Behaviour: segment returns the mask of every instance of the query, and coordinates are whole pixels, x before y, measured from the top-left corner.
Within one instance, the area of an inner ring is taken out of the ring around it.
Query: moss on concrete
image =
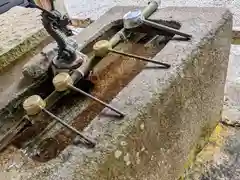
[[[8,51],[7,52],[3,52],[0,56],[0,71],[3,71],[4,69],[5,68],[17,60],[23,55],[29,51],[36,47],[49,36],[45,30],[46,29],[40,29],[40,30],[30,36],[25,39],[20,43],[19,44]]]
[[[0,29],[0,39],[1,43],[0,52],[0,72],[6,67],[8,66],[24,54],[33,48],[37,46],[40,42],[46,38],[46,33],[43,28],[41,21],[40,11],[36,9],[21,7],[17,6],[12,8],[8,11],[0,15],[0,20],[1,24]]]
[[[199,140],[197,140],[195,145],[191,150],[188,157],[186,163],[185,161],[184,166],[185,172],[183,173],[187,173],[191,168],[194,164],[198,155],[202,151],[206,144],[208,144],[211,139],[212,130],[211,126],[206,125],[204,128],[202,128],[201,134]],[[180,176],[179,180],[183,180],[184,179],[184,175],[180,175]],[[216,125],[215,131],[218,131],[219,129],[218,125],[217,127]]]
[[[197,155],[196,160],[192,166],[189,170],[185,172],[181,179],[188,180],[200,180],[203,175],[205,174],[208,169],[205,167],[209,166],[214,159],[214,157],[215,155],[220,153],[222,147],[223,147],[226,140],[229,135],[230,135],[227,127],[219,123],[216,127],[211,135],[207,144],[199,154]]]

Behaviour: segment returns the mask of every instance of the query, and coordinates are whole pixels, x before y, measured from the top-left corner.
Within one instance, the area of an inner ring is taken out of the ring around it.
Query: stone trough
[[[79,145],[72,145],[67,137],[74,138],[68,131],[57,132],[59,128],[47,136],[56,138],[64,148],[60,149],[59,155],[47,162],[41,163],[27,157],[20,150],[17,142],[0,154],[1,163],[0,170],[6,178],[10,178],[45,180],[49,179],[84,180],[96,179],[101,180],[134,179],[138,180],[143,179],[153,180],[157,179],[166,180],[180,178],[184,171],[194,160],[196,155],[203,147],[209,136],[221,118],[225,82],[227,70],[232,33],[232,14],[225,8],[197,8],[193,7],[183,8],[171,7],[157,10],[149,19],[158,21],[177,22],[180,26],[180,30],[193,36],[190,41],[169,40],[165,46],[161,48],[159,52],[151,54],[154,60],[171,64],[171,68],[167,69],[149,68],[152,64],[133,65],[128,67],[140,69],[131,75],[131,70],[123,68],[122,72],[118,73],[123,76],[125,70],[133,78],[118,90],[100,97],[127,114],[122,120],[110,115],[110,110],[100,108],[96,105],[85,102],[96,114],[92,114],[84,111],[79,118],[79,112],[83,107],[84,102],[75,102],[70,106],[64,106],[56,111],[57,115],[68,122],[74,120],[74,124],[78,129],[82,129],[84,134],[97,142],[96,147],[92,149]],[[79,34],[76,38],[79,44],[90,43],[105,32],[126,13],[137,7],[114,7]],[[104,91],[104,87],[108,85],[102,78],[97,85],[98,91]],[[103,77],[114,75],[114,71],[109,74],[103,73]],[[85,122],[84,126],[79,125],[80,120]],[[78,100],[77,95],[70,97]],[[86,116],[90,117],[90,120],[86,120]]]

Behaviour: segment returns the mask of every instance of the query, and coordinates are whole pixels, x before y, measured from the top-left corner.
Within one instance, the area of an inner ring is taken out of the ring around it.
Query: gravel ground
[[[66,7],[71,17],[72,16],[77,16],[81,18],[87,18],[89,17],[93,19],[96,19],[103,14],[110,8],[117,5],[125,6],[132,5],[145,6],[149,0],[100,0],[102,1],[96,0],[81,0],[79,3],[79,0],[65,0]],[[201,7],[205,6],[210,7],[225,7],[230,8],[234,15],[234,26],[240,26],[240,0],[200,0],[202,1],[196,0],[166,0],[161,2],[161,7],[176,6],[196,6]]]

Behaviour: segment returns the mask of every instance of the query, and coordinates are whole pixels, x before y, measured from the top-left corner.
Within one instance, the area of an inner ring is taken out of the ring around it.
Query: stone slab
[[[18,151],[11,149],[0,155],[3,160],[0,168],[3,173],[7,168],[8,175],[19,173],[18,177],[24,179],[49,180],[53,179],[82,180],[99,179],[97,180],[116,179],[147,179],[152,180],[159,179],[166,180],[178,178],[191,158],[191,152],[195,153],[204,145],[204,141],[211,133],[221,116],[223,101],[224,89],[232,32],[232,15],[226,8],[180,8],[174,7],[161,9],[149,18],[155,20],[161,19],[178,21],[183,24],[180,30],[193,35],[193,39],[187,42],[179,41],[170,41],[161,52],[153,58],[173,65],[169,70],[163,70],[151,69],[143,71],[130,82],[117,96],[110,104],[128,114],[123,120],[116,121],[111,117],[97,116],[85,130],[84,134],[93,138],[98,142],[95,149],[87,149],[83,147],[70,146],[57,158],[45,164],[37,164],[26,158]],[[77,39],[78,43],[83,44],[97,36],[102,32],[105,26],[115,20],[119,19],[127,12],[136,7],[114,7],[99,19],[81,32]],[[77,115],[77,105],[66,115],[68,119]],[[8,169],[14,159],[18,159],[15,165]],[[68,158],[63,158],[65,154]]]
[[[40,11],[33,9],[21,7],[14,7],[7,12],[0,15],[0,23],[1,21],[0,30],[0,39],[1,43],[0,48],[0,72],[4,68],[9,65],[24,54],[33,48],[37,46],[41,42],[46,39],[48,35],[42,26],[41,22]]]

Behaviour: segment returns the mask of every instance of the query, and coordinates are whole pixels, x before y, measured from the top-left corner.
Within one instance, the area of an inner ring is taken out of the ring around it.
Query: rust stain
[[[133,59],[118,55],[109,53],[109,55],[102,60],[103,63],[106,62],[106,66],[103,65],[104,68],[99,70],[99,72],[94,74],[97,80],[94,84],[94,88],[91,92],[91,94],[100,99],[108,103],[128,84],[138,73],[142,71],[146,64],[147,63],[139,60]],[[87,106],[72,122],[72,126],[81,131],[82,130],[102,111],[104,107],[96,102],[90,99],[86,99]],[[53,119],[41,116],[41,118],[31,127],[23,131],[13,143],[16,147],[20,148],[26,141],[35,136],[45,129],[52,120]],[[66,128],[62,128],[53,138],[59,143],[50,143],[48,149],[54,149],[57,151],[56,156],[70,144],[72,143],[76,135]],[[128,47],[128,52],[147,57],[153,57],[158,51],[159,53],[159,48],[153,48],[146,50],[142,44],[135,44],[128,42],[130,43],[124,43],[124,47]],[[59,104],[58,102],[52,110],[52,112],[57,111],[57,108],[59,105],[67,103],[70,108],[74,103],[68,99],[72,99],[67,97],[69,103],[65,100],[61,100]],[[35,160],[39,161],[39,155],[31,158]],[[42,162],[46,162],[43,159]],[[47,159],[47,161],[51,159]]]
[[[95,85],[95,87],[91,94],[106,102],[110,102],[136,75],[145,67],[146,63],[141,61],[136,60],[132,60],[128,58],[117,55],[110,55],[103,59],[106,61],[113,61],[113,63],[108,66],[102,73],[98,75],[98,80]],[[88,107],[74,119],[72,125],[79,130],[83,130],[90,122],[93,118],[97,116],[104,108],[102,105],[95,102],[88,98],[89,103]],[[73,139],[76,135],[65,129],[58,133],[55,137],[59,143],[59,150],[61,151],[67,147],[71,142],[72,144]],[[138,44],[133,46],[130,52],[134,52],[136,54],[140,55],[147,54],[143,46]],[[156,52],[147,53],[152,57]]]

